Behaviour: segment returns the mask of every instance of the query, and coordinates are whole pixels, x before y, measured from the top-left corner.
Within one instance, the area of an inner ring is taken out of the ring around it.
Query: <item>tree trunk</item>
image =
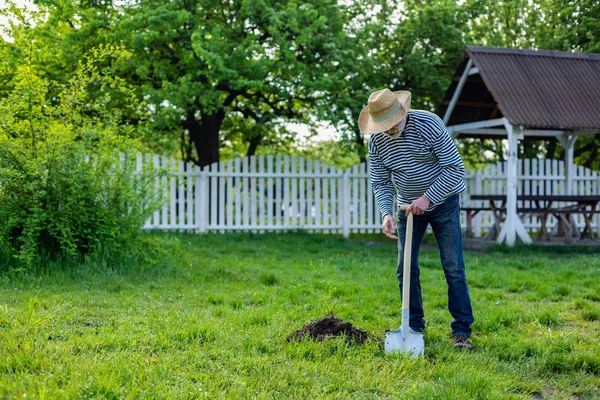
[[[365,145],[364,137],[362,133],[355,131],[355,142],[356,150],[359,156],[359,158],[361,163],[366,162],[366,158],[368,151],[368,150]]]
[[[254,155],[258,146],[259,146],[262,141],[262,137],[260,136],[255,136],[250,139],[249,146],[246,156],[250,157]]]
[[[210,115],[202,115],[201,121],[197,121],[193,113],[189,113],[186,119],[183,123],[184,128],[189,131],[189,137],[196,150],[197,156],[196,164],[203,167],[219,161],[219,132],[225,116],[224,110],[221,109]]]

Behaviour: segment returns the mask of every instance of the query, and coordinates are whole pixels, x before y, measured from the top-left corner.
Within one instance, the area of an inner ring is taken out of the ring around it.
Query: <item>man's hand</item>
[[[414,215],[423,215],[431,203],[431,200],[429,199],[425,196],[421,196],[421,197],[412,202],[407,209],[405,214],[407,217],[411,211]]]
[[[395,232],[397,228],[396,223],[394,219],[391,215],[386,215],[384,218],[382,229],[386,236],[391,239],[399,239],[392,233]]]

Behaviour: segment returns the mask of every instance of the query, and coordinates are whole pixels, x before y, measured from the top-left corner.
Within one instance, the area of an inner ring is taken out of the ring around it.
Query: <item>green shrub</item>
[[[121,116],[126,110],[110,107],[115,98],[132,99],[131,104],[135,107],[134,96],[118,78],[102,72],[109,59],[128,57],[122,49],[106,47],[93,50],[85,61],[81,61],[74,76],[56,98],[49,98],[49,83],[40,78],[30,66],[21,66],[14,79],[14,90],[7,98],[0,100],[0,241],[23,265],[30,266],[44,256],[75,256],[88,253],[100,247],[112,251],[134,245],[144,222],[159,204],[156,171],[138,168],[138,160],[143,149],[135,138],[133,128],[122,123]]]

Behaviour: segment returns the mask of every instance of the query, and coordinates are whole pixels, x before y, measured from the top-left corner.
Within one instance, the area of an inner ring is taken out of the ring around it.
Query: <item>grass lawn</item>
[[[394,241],[370,243],[369,239],[346,240],[331,235],[290,234],[160,235],[169,244],[172,262],[152,266],[133,265],[118,271],[103,269],[98,264],[72,268],[57,268],[52,272],[0,272],[0,399],[9,398],[115,398],[270,398],[443,399],[600,398],[600,250],[596,247],[569,248],[497,249],[465,255],[475,318],[472,353],[456,351],[451,344],[445,281],[435,248],[421,250],[423,298],[427,322],[424,359],[386,354],[375,340],[362,345],[349,344],[339,337],[322,343],[309,340],[286,342],[286,336],[311,321],[331,314],[379,337],[399,326],[401,305],[395,276],[396,250]]]

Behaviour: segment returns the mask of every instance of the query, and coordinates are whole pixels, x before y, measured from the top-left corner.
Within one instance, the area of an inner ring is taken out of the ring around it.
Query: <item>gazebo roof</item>
[[[448,126],[505,118],[514,126],[521,126],[526,129],[571,131],[594,130],[600,129],[600,54],[576,53],[557,51],[529,50],[468,46],[465,50],[465,58],[457,70],[437,113],[444,118]],[[461,132],[461,136],[472,136],[467,132]],[[450,115],[445,114],[450,106]],[[457,89],[461,92],[455,96]],[[468,65],[470,71],[465,71]],[[541,137],[541,133],[535,136]]]

